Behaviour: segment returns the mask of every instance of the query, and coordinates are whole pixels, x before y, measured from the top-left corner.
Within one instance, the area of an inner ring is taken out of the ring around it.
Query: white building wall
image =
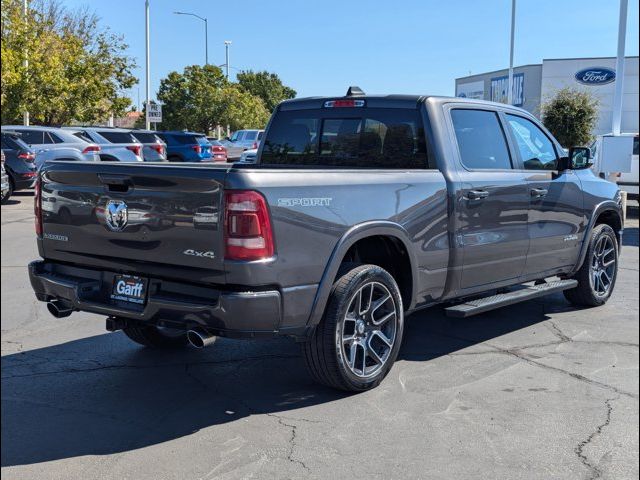
[[[615,82],[602,85],[585,85],[579,82],[574,78],[576,73],[586,68],[605,67],[615,70],[616,58],[571,59],[543,60],[541,94],[543,103],[549,99],[560,89],[567,87],[589,91],[600,101],[598,122],[594,134],[603,134],[610,133],[612,129],[612,120]],[[639,133],[639,105],[640,101],[639,92],[639,66],[638,57],[625,57],[625,68],[623,98],[622,132]]]

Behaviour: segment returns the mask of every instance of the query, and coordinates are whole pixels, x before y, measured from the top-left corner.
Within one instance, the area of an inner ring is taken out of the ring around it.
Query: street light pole
[[[226,62],[225,60],[226,74],[226,78],[228,81],[229,77],[229,67],[230,69],[229,62],[229,48],[232,43],[232,41],[224,41],[225,47],[225,56]]]
[[[189,12],[175,11],[174,14],[179,15],[183,15],[192,16],[204,22],[205,28],[205,65],[209,65],[208,58],[208,22],[207,18],[199,16],[199,15]]]
[[[29,111],[25,109],[23,113],[23,125],[28,126],[30,123],[30,116]],[[28,17],[28,0],[24,0],[23,4],[23,8],[24,20],[26,24]],[[28,59],[28,53],[25,46],[24,57],[24,63],[25,72],[27,72],[29,64]]]
[[[620,135],[621,131],[621,124],[623,97],[624,76],[625,64],[625,48],[626,36],[627,14],[628,0],[620,0],[617,55],[616,64],[615,88],[612,121],[612,131],[613,135]]]
[[[510,46],[510,57],[508,79],[508,91],[507,96],[508,98],[507,103],[512,106],[513,102],[513,73],[514,47],[515,25],[516,0],[512,0],[511,21]]]
[[[150,50],[149,27],[150,23],[149,18],[149,0],[145,0],[145,25],[146,33],[145,37],[146,57],[146,86],[145,115],[145,127],[148,131],[150,128],[149,112],[150,96]]]

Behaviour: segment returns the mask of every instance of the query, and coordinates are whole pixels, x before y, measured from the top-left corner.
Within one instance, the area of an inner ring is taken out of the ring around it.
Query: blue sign
[[[503,76],[499,77],[491,78],[491,100],[495,102],[508,103],[508,76]],[[513,97],[511,102],[515,106],[522,107],[524,103],[524,73],[518,73],[513,75],[512,90]]]
[[[616,77],[616,71],[609,68],[603,67],[591,67],[578,71],[575,75],[575,79],[580,83],[586,85],[603,85],[614,82]]]

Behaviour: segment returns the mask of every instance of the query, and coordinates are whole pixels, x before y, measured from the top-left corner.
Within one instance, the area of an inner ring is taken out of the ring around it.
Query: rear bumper
[[[34,261],[29,266],[30,282],[38,300],[46,302],[56,300],[65,302],[74,310],[122,318],[139,323],[185,329],[203,327],[215,335],[233,337],[250,337],[283,335],[304,336],[307,330],[304,324],[294,328],[287,328],[280,323],[289,316],[283,310],[283,295],[279,290],[231,291],[153,278],[150,277],[146,305],[124,305],[110,300],[111,287],[116,273],[72,266],[48,261]]]

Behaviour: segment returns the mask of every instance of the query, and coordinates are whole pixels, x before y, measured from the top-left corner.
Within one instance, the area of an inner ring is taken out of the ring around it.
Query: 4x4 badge
[[[128,220],[128,207],[124,201],[116,200],[110,200],[106,206],[105,218],[107,226],[113,231],[121,231],[126,227]]]

